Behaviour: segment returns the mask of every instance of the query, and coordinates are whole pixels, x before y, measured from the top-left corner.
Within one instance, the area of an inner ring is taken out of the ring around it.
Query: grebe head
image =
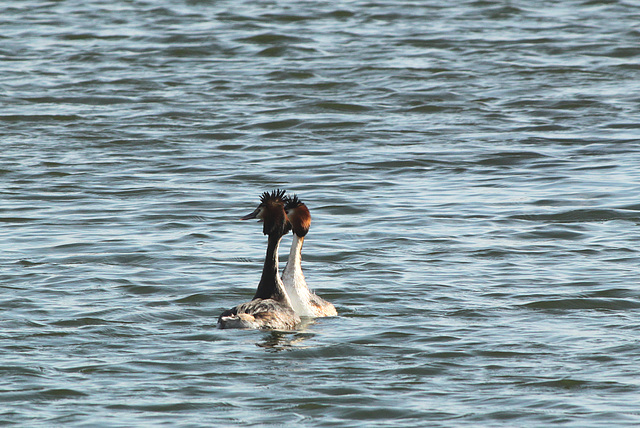
[[[263,234],[268,235],[274,234],[285,235],[291,228],[291,227],[284,209],[285,201],[285,190],[276,189],[271,192],[264,192],[261,196],[261,203],[253,212],[241,218],[241,220],[245,220],[257,218],[259,222],[263,222]]]
[[[295,194],[287,198],[284,209],[291,225],[291,228],[296,235],[303,238],[309,231],[311,220],[311,216],[309,211],[305,204],[301,202],[299,198]]]

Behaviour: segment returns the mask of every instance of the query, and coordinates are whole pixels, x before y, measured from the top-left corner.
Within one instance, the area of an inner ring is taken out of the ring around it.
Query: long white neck
[[[301,250],[305,239],[294,234],[289,257],[283,273],[282,278],[285,289],[291,301],[291,305],[296,313],[302,316],[313,316],[314,313],[310,306],[311,293],[308,288],[301,266]]]
[[[294,234],[291,247],[287,263],[284,270],[285,272],[290,271],[288,272],[298,271],[302,274],[301,263],[301,252],[304,240],[304,237],[300,237]]]
[[[276,287],[284,294],[283,299],[285,303],[293,308],[293,306],[290,298],[279,275],[277,274],[278,270],[278,253],[279,243],[278,241],[278,245],[275,250],[275,269],[276,273],[275,277],[276,281]]]

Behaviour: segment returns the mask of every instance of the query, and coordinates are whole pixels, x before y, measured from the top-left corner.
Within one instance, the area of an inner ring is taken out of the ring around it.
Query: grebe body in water
[[[255,211],[242,218],[247,219],[257,218],[263,222],[263,233],[268,236],[268,244],[261,278],[254,297],[250,302],[244,303],[223,312],[220,316],[217,323],[219,328],[279,329],[284,330],[294,329],[300,321],[299,316],[294,312],[278,272],[278,249],[281,239],[289,230],[290,226],[284,208],[284,191],[277,190],[270,193],[266,192],[261,196],[261,203]]]
[[[337,312],[334,305],[318,296],[309,290],[301,266],[301,250],[305,237],[309,230],[311,221],[311,216],[309,211],[305,204],[300,201],[296,195],[286,199],[285,209],[293,232],[293,239],[289,257],[282,276],[285,290],[288,295],[294,310],[299,316],[312,317],[337,316]]]

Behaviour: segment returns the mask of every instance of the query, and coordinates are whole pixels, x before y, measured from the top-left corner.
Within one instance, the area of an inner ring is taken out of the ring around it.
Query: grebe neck
[[[268,244],[261,278],[256,291],[254,299],[272,299],[281,302],[290,302],[281,281],[278,272],[278,248],[283,235],[276,234],[270,234],[268,238]]]
[[[297,270],[301,272],[301,252],[304,241],[304,237],[300,237],[293,233],[293,238],[289,256],[285,267],[285,271]]]

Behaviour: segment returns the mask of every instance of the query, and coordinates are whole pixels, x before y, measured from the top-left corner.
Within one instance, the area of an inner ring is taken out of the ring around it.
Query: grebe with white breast
[[[301,202],[297,196],[294,195],[286,199],[285,210],[292,228],[293,235],[293,239],[289,256],[287,263],[283,272],[282,279],[285,289],[290,299],[294,311],[300,316],[313,317],[336,316],[337,312],[334,305],[318,296],[309,290],[301,266],[301,250],[305,237],[309,230],[311,221],[311,216],[309,211],[305,204]]]
[[[254,212],[242,218],[244,220],[258,218],[263,224],[263,233],[268,236],[268,245],[261,278],[254,297],[250,302],[244,303],[223,312],[220,316],[217,323],[219,328],[236,328],[277,329],[286,330],[295,328],[300,321],[299,317],[292,308],[291,303],[278,273],[278,248],[282,237],[291,229],[284,208],[284,190],[275,190],[270,193],[266,191],[261,197],[261,203]]]

